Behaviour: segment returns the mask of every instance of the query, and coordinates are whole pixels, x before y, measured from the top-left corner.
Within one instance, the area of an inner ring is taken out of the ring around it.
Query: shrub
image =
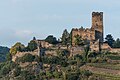
[[[45,72],[41,71],[40,71],[39,75],[41,76],[45,75]]]
[[[76,72],[72,73],[69,73],[67,76],[67,80],[79,80],[79,74]]]
[[[88,77],[92,75],[92,74],[93,73],[88,70],[84,70],[83,72],[82,70],[82,75]]]
[[[60,72],[54,71],[53,74],[54,77],[58,79],[59,78],[60,78],[62,74]]]
[[[5,62],[1,63],[0,64],[0,71],[1,69],[5,64]]]
[[[91,61],[91,63],[97,63],[98,61],[98,59],[94,58],[92,58]]]
[[[50,64],[55,64],[60,65],[64,67],[66,67],[68,64],[66,59],[57,57],[58,56],[54,56],[50,57],[45,56],[43,57],[42,58],[43,63]]]
[[[106,80],[105,76],[100,76],[102,75],[96,76],[98,75],[94,75],[90,77],[89,80]]]
[[[107,57],[113,60],[120,60],[120,56],[109,56]]]
[[[102,63],[107,62],[106,58],[99,57],[97,60],[98,60],[98,63]]]
[[[24,62],[22,63],[27,62],[31,62],[35,61],[35,56],[31,54],[26,54],[22,57],[18,58],[19,59],[16,61],[20,62]]]
[[[15,77],[19,76],[21,72],[21,68],[17,66],[16,66],[14,71],[13,72],[14,77]]]
[[[1,76],[2,75],[5,75],[9,73],[10,70],[8,66],[4,66],[0,71]]]
[[[89,57],[91,57],[92,58],[97,56],[98,54],[94,52],[90,52],[88,56]]]
[[[21,76],[25,79],[23,80],[36,80],[34,75],[30,73],[28,72],[30,71],[23,70],[25,71],[21,71],[21,75],[19,76]]]
[[[2,64],[1,65],[0,71],[0,75],[4,75],[8,74],[11,70],[15,68],[16,64],[14,62],[10,61],[9,61],[7,62],[6,62]]]
[[[68,62],[70,63],[68,64],[72,65],[77,64],[77,61],[76,60],[72,60]]]
[[[6,60],[9,61],[13,60],[12,59],[12,57],[11,53],[8,53],[6,56]]]
[[[83,60],[83,56],[78,54],[74,56],[74,60],[75,58],[77,60],[78,58],[81,62]]]
[[[20,52],[24,50],[25,46],[19,42],[18,42],[13,46],[11,47],[10,52],[13,56],[14,55],[18,52],[16,51],[20,51]]]
[[[63,60],[63,61],[60,62],[60,65],[63,67],[67,67],[68,65],[68,63],[67,62]]]
[[[53,76],[52,72],[48,71],[46,71],[46,75],[50,80]]]

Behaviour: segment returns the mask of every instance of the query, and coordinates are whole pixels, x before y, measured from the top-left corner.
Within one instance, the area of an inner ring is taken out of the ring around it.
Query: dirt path
[[[120,70],[113,70],[109,69],[101,68],[92,67],[84,65],[84,66],[81,67],[81,69],[89,70],[90,71],[94,73],[104,74],[108,74],[120,76]]]

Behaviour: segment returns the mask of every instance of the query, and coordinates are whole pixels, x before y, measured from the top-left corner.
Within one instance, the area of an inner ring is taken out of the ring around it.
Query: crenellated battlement
[[[92,17],[97,16],[103,16],[103,12],[92,12]]]

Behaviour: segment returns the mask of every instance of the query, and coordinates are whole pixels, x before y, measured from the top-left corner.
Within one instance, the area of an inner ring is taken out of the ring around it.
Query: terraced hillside
[[[120,54],[108,54],[107,56],[106,54],[107,60],[108,58],[107,62],[101,63],[88,63],[85,65],[80,68],[83,69],[91,71],[94,75],[94,77],[99,78],[103,80],[120,80]]]

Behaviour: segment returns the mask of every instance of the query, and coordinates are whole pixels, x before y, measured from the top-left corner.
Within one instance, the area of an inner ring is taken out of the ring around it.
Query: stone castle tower
[[[71,32],[72,34],[72,44],[74,47],[75,43],[75,36],[77,35],[81,36],[82,39],[87,40],[90,42],[97,41],[99,40],[100,43],[103,43],[104,38],[103,37],[103,12],[92,12],[92,24],[91,28],[86,28],[86,29],[82,27],[78,29],[77,28],[73,28]]]
[[[93,12],[92,15],[92,25],[91,29],[94,30],[95,30],[95,39],[98,40],[98,38],[100,42],[103,42],[103,12]]]

